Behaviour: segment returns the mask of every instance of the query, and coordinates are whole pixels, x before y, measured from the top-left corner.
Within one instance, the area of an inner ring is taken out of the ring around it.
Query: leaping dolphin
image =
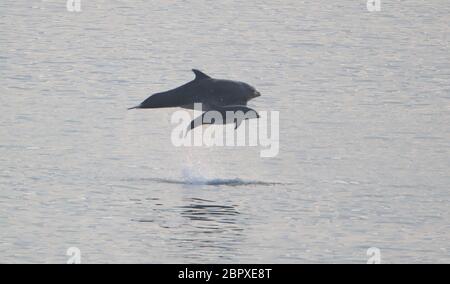
[[[246,106],[248,101],[261,95],[255,88],[246,83],[237,81],[219,79],[215,79],[196,69],[192,69],[195,75],[195,79],[181,86],[171,90],[154,94],[148,98],[139,105],[128,109],[164,108],[171,107],[180,107],[190,109],[194,109],[194,103],[202,103],[202,109],[206,111],[218,111],[224,118],[227,112],[235,112],[239,111],[245,114],[244,119],[255,118],[259,118],[258,112]],[[205,112],[203,115],[193,120],[189,126],[188,131],[198,125],[204,124],[203,119]],[[242,122],[235,119],[236,127]],[[223,123],[229,122],[224,119]]]

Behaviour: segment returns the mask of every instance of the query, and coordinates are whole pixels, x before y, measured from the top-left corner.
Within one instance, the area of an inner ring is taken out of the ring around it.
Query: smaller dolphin
[[[162,108],[173,107],[180,107],[190,109],[194,109],[194,104],[198,103],[202,103],[202,109],[206,111],[217,111],[225,118],[227,113],[232,112],[234,113],[239,112],[245,115],[235,115],[234,124],[235,122],[235,130],[243,120],[253,118],[259,118],[258,112],[246,106],[248,101],[261,95],[255,88],[244,82],[220,79],[215,79],[196,69],[192,69],[195,75],[195,79],[181,86],[171,90],[154,94],[148,98],[139,105],[128,109]],[[206,113],[205,113],[193,120],[188,128],[189,131],[199,125],[208,124],[203,119]],[[223,119],[222,123],[229,123],[227,119]]]

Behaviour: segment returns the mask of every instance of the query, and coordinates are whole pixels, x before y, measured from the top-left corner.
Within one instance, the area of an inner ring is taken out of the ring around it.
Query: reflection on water
[[[207,257],[209,254],[212,258],[220,254],[220,260],[232,259],[236,253],[237,247],[242,240],[244,231],[241,215],[235,206],[222,204],[216,201],[208,200],[197,198],[188,198],[182,201],[187,204],[178,207],[180,215],[185,219],[184,223],[187,227],[181,235],[176,235],[171,239],[177,247],[183,247],[184,253],[184,257],[193,261],[205,261],[205,251]]]
[[[166,256],[172,259],[180,259],[184,262],[204,262],[208,259],[212,260],[218,258],[224,261],[231,261],[238,253],[238,248],[244,238],[246,217],[238,210],[238,206],[233,204],[195,197],[183,197],[180,204],[171,206],[162,203],[163,201],[158,198],[153,198],[134,199],[130,199],[134,206],[142,208],[142,216],[130,220],[141,225],[138,225],[147,231],[146,235],[159,234],[168,235],[164,248]]]
[[[213,201],[196,198],[191,198],[187,200],[191,203],[189,205],[179,207],[182,209],[181,215],[193,221],[205,221],[209,222],[220,223],[235,224],[236,219],[235,216],[240,214],[234,206],[220,205]],[[213,230],[218,229],[216,225],[212,227]],[[201,228],[205,228],[203,225]]]

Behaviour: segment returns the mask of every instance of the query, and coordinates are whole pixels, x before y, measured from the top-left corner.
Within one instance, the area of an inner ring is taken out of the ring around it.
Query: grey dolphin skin
[[[255,118],[259,118],[258,112],[246,106],[248,101],[261,95],[255,88],[243,82],[211,78],[211,77],[196,69],[192,69],[195,75],[195,79],[181,86],[171,90],[154,94],[148,98],[139,105],[130,109],[164,108],[173,107],[180,107],[189,109],[193,109],[195,103],[202,103],[202,109],[206,111],[217,111],[225,118],[225,114],[229,112],[240,112],[244,114],[243,119]],[[203,119],[206,113],[203,113],[203,115],[193,120],[190,125],[189,130],[199,125],[204,124]],[[236,118],[235,123],[237,128],[242,121]],[[222,123],[229,123],[225,119]]]

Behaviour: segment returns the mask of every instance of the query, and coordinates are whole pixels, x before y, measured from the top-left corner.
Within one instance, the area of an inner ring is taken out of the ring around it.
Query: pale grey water
[[[450,5],[448,1],[382,1],[382,12],[368,13],[365,1],[82,1],[82,13],[68,13],[64,1],[0,1],[0,262],[65,263],[67,248],[74,246],[81,249],[83,263],[235,262],[292,263],[315,262],[367,262],[366,249],[378,246],[384,263],[413,262],[450,262],[450,78],[449,25]],[[140,111],[125,111],[152,93],[175,87],[192,79],[191,68],[198,68],[215,77],[242,80],[255,86],[264,95],[249,103],[256,110],[280,110],[280,152],[277,157],[261,159],[259,147],[217,148],[174,148],[170,141],[172,109]]]

